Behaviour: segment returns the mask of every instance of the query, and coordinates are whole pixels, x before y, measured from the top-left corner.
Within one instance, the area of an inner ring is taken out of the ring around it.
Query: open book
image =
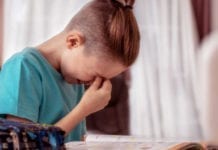
[[[206,144],[196,141],[187,140],[189,141],[176,140],[172,140],[168,139],[164,140],[149,140],[143,137],[129,136],[106,135],[88,135],[85,142],[72,142],[66,143],[66,147],[67,149],[86,150],[207,150],[205,149],[212,150],[218,150],[218,147],[208,147]]]

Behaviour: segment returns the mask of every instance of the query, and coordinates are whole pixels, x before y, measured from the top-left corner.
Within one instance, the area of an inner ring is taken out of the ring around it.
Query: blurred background
[[[218,125],[217,120],[218,109],[217,90],[215,86],[217,76],[215,75],[214,70],[218,69],[218,57],[214,53],[218,40],[216,34],[218,27],[218,0],[136,0],[134,7],[134,12],[138,22],[141,34],[140,54],[136,62],[131,69],[112,80],[113,86],[112,100],[105,109],[92,115],[87,118],[88,132],[93,133],[108,134],[137,135],[152,138],[201,139],[218,135],[218,131],[215,129]],[[46,40],[61,31],[72,17],[88,0],[4,0],[0,0],[0,64],[4,63],[10,56],[28,46],[35,46]],[[210,68],[212,56],[216,56],[212,58],[214,68]]]

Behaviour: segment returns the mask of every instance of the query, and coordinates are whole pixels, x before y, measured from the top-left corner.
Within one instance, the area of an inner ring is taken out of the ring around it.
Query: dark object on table
[[[64,142],[64,133],[60,128],[52,126],[36,124],[34,123],[24,123],[6,120],[7,119],[0,119],[0,149],[13,149],[17,150],[24,149],[29,149],[33,150],[37,149],[38,150],[43,149],[56,150],[56,149],[60,150],[64,150],[65,149]]]

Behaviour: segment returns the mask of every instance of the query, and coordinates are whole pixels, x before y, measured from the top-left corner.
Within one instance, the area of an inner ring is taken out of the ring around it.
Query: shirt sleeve
[[[22,57],[19,57],[8,61],[2,68],[2,69],[0,73],[0,114],[8,114],[12,115],[31,120],[32,121],[37,122],[38,118],[40,103],[41,98],[42,96],[42,92],[40,76],[39,72],[31,61]]]

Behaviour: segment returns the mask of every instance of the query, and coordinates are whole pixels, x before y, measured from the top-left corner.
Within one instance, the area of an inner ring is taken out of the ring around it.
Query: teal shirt
[[[24,50],[16,54],[9,59],[2,67],[0,74],[0,114],[3,115],[8,114],[31,120],[31,121],[46,124],[54,124],[66,115],[77,105],[81,98],[84,91],[84,85],[72,85],[67,83],[63,78],[60,73],[55,70],[48,62],[39,52],[39,51],[33,48],[25,48]],[[71,133],[67,136],[65,141],[80,140],[85,133],[86,130],[85,125],[85,120],[84,120],[76,126]]]

